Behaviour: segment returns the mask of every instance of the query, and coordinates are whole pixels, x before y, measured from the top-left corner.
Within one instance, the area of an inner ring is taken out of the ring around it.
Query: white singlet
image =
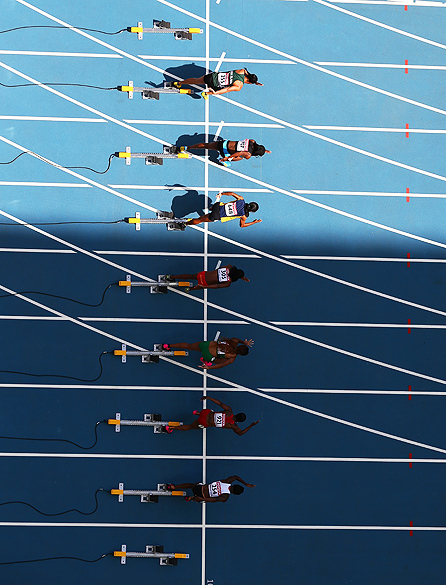
[[[229,487],[230,489],[231,484],[223,483],[220,481],[215,481],[208,485],[209,497],[218,497],[223,494],[230,494]]]
[[[214,421],[215,427],[219,427],[221,428],[225,426],[225,422],[226,416],[224,413],[220,412],[215,412],[214,415]]]

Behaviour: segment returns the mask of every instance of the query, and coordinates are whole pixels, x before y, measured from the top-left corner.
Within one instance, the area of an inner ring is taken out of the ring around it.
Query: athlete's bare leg
[[[199,347],[200,342],[192,343],[191,344],[182,342],[180,343],[174,343],[169,344],[171,348],[185,349],[187,350],[196,351],[200,352],[201,351]]]
[[[203,149],[214,150],[218,150],[217,143],[217,142],[206,143],[202,142],[203,143],[198,143],[194,145],[187,146],[188,151],[189,150],[194,149]]]
[[[186,274],[174,275],[170,275],[170,278],[174,280],[185,279],[192,279],[197,280],[197,273],[193,274]]]
[[[188,78],[178,83],[184,84],[182,85],[205,85],[204,78],[204,76],[197,78]]]

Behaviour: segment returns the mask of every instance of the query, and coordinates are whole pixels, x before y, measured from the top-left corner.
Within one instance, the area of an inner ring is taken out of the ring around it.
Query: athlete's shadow
[[[165,185],[172,188],[177,187],[181,187],[185,189],[186,193],[185,195],[178,195],[173,198],[171,206],[171,210],[176,218],[182,218],[196,212],[200,217],[205,214],[205,208],[209,208],[212,204],[212,200],[203,194],[199,194],[197,190],[188,190],[184,185],[179,184]]]
[[[186,134],[179,136],[174,146],[186,146],[188,147],[193,144],[202,143],[206,141],[206,136],[202,133],[200,134],[196,133],[192,135]],[[219,152],[215,150],[208,150],[209,160],[217,164],[220,156]],[[193,154],[200,155],[204,155],[204,150],[194,150],[189,152]],[[211,132],[208,137],[208,142],[214,142],[214,136]],[[224,139],[218,136],[218,140],[222,140]]]
[[[162,88],[165,80],[169,82],[177,80],[178,76],[181,79],[186,79],[192,77],[196,78],[204,76],[207,72],[207,71],[204,67],[196,65],[195,63],[191,63],[175,67],[171,67],[165,70],[163,82],[156,84],[151,81],[145,81],[146,84],[154,88]],[[200,92],[189,94],[194,99],[201,99]],[[204,85],[203,88],[204,91]]]

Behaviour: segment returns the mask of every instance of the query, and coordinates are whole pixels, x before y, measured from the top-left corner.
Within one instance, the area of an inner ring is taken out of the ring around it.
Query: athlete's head
[[[258,144],[254,141],[252,153],[252,156],[262,156],[266,153],[264,152],[268,152],[263,145]]]
[[[247,216],[250,214],[248,213],[254,213],[258,211],[259,207],[259,205],[255,202],[251,202],[249,203],[245,203],[244,209],[246,217]]]
[[[249,73],[247,69],[245,69],[245,77],[247,78],[247,82],[250,84],[263,85],[259,83],[258,84],[258,79],[257,75]]]
[[[235,422],[239,422],[241,423],[245,421],[246,419],[246,415],[243,413],[239,413],[235,415],[234,416],[234,420]]]
[[[237,485],[230,486],[229,491],[230,489],[231,494],[238,495],[242,494],[244,491],[244,487],[240,485],[236,484]]]
[[[232,282],[236,282],[238,279],[243,278],[245,274],[243,270],[239,269],[235,266],[232,266],[229,272],[229,276],[230,276]]]
[[[237,354],[243,356],[244,356],[248,355],[249,351],[249,350],[248,346],[247,346],[243,344],[237,346]]]

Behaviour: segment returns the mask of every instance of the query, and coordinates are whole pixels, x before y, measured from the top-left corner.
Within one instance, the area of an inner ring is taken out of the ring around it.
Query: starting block
[[[145,552],[131,552],[127,551],[126,545],[122,545],[120,551],[114,551],[114,557],[121,557],[121,564],[126,564],[126,559],[131,557],[136,558],[158,558],[161,566],[177,566],[177,559],[188,559],[190,554],[182,553],[165,553],[163,545],[146,545]]]
[[[171,282],[166,280],[166,275],[158,275],[158,282],[155,284],[148,282],[140,281],[142,282],[131,282],[131,275],[126,275],[126,280],[118,282],[119,286],[126,287],[126,293],[131,293],[131,286],[144,287],[150,287],[150,292],[154,294],[167,294],[169,287],[184,287],[186,293],[190,290],[188,289],[193,286],[193,283],[187,281]]]
[[[140,212],[136,212],[134,217],[128,217],[124,218],[125,223],[134,224],[136,231],[140,231],[140,227],[142,223],[147,224],[165,224],[168,231],[184,231],[187,225],[187,221],[182,219],[175,218],[174,213],[165,211],[156,211],[156,218],[140,218]]]
[[[144,414],[143,420],[127,420],[121,419],[121,413],[116,413],[115,418],[107,420],[107,423],[115,426],[115,432],[120,432],[122,426],[144,426],[153,427],[155,434],[167,433],[166,426],[182,426],[183,422],[167,421],[161,421],[161,414]]]
[[[126,165],[131,165],[131,158],[145,158],[145,165],[163,165],[163,159],[186,159],[191,158],[191,155],[187,152],[185,147],[179,147],[164,145],[162,153],[132,153],[130,147],[126,147],[125,152],[115,152],[114,156],[118,158],[124,158]]]
[[[132,80],[126,85],[117,86],[116,90],[128,93],[128,98],[133,99],[134,92],[141,93],[141,97],[148,100],[152,99],[159,100],[159,94],[184,94],[189,95],[202,92],[201,90],[197,92],[191,89],[183,89],[179,82],[164,82],[162,87],[151,88],[145,87],[135,87]]]
[[[127,27],[127,32],[136,33],[138,40],[143,40],[143,33],[173,33],[175,40],[192,40],[192,34],[199,34],[203,33],[203,30],[199,28],[172,28],[170,22],[157,20],[153,19],[153,28],[143,28],[143,22],[138,22],[136,27]]]
[[[159,357],[162,356],[168,357],[177,356],[188,356],[188,352],[183,350],[162,350],[162,344],[154,344],[154,351],[128,351],[125,343],[121,345],[121,350],[114,350],[114,355],[121,356],[122,363],[126,363],[127,356],[142,356],[142,363],[159,363]]]
[[[110,493],[118,496],[118,502],[123,502],[125,496],[140,496],[140,501],[144,503],[158,503],[159,496],[186,496],[186,491],[168,490],[167,488],[167,484],[157,484],[157,490],[132,490],[124,489],[124,483],[119,483],[118,489],[112,489]]]

